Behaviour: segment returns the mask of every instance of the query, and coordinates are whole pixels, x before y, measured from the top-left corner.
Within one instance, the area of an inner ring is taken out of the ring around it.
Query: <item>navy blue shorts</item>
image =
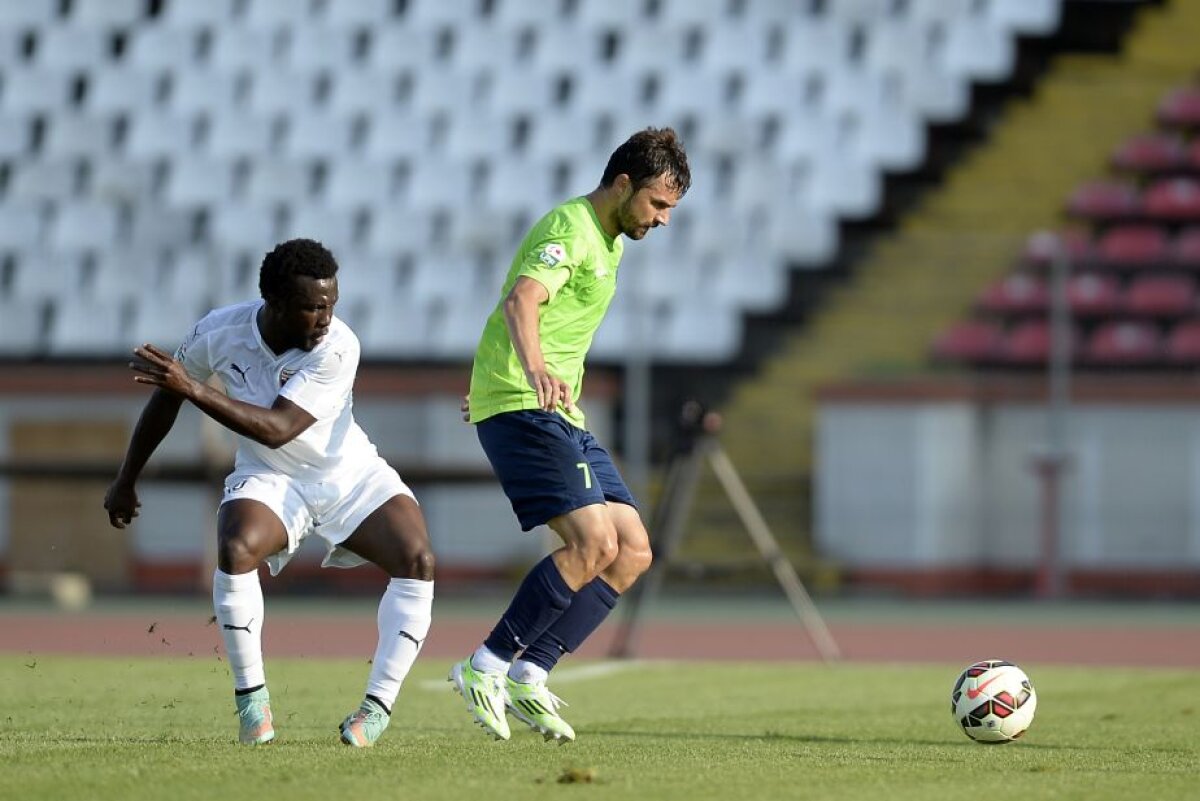
[[[552,519],[584,506],[612,501],[636,507],[636,503],[608,453],[590,433],[573,425],[560,415],[539,410],[526,410],[498,414],[476,424],[477,436],[517,516],[522,529],[527,531]]]

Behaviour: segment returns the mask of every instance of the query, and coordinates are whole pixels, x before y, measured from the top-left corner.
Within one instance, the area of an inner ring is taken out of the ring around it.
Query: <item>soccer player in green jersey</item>
[[[549,740],[574,740],[574,729],[557,713],[562,702],[545,687],[548,674],[563,655],[576,649],[605,619],[618,599],[652,563],[649,539],[634,500],[607,452],[587,430],[579,401],[586,353],[613,297],[625,239],[640,240],[653,228],[669,223],[671,211],[690,187],[690,173],[685,152],[673,129],[647,129],[634,134],[611,154],[597,189],[559,205],[536,223],[521,243],[506,278],[500,302],[487,321],[474,361],[466,411],[524,531],[546,523],[564,544],[527,574],[499,622],[473,655],[452,667],[450,677],[476,721],[498,740],[511,737],[505,709]]]

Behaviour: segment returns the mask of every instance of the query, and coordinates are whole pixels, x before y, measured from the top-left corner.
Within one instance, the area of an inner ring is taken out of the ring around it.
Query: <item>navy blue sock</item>
[[[564,654],[576,650],[599,626],[613,609],[620,594],[601,578],[597,577],[578,591],[572,600],[570,607],[535,641],[524,652],[521,658],[550,671]]]
[[[552,558],[548,556],[538,563],[525,577],[505,612],[484,643],[487,648],[504,660],[511,662],[515,654],[542,635],[563,613],[571,604],[574,593],[563,579]]]

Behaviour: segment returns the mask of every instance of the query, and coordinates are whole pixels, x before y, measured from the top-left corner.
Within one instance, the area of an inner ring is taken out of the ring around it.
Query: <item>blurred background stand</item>
[[[822,659],[831,662],[840,659],[840,650],[800,578],[780,548],[776,539],[718,439],[722,419],[695,400],[683,404],[679,419],[679,441],[677,451],[668,467],[664,489],[650,526],[655,558],[652,568],[629,592],[624,607],[625,613],[610,650],[610,656],[626,658],[636,656],[637,638],[646,608],[659,595],[664,577],[683,539],[684,527],[693,504],[703,463],[708,463],[759,553],[771,570]]]

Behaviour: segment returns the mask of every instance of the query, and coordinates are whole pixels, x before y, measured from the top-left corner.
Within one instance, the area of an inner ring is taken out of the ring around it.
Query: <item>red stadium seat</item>
[[[1092,274],[1072,275],[1067,282],[1066,292],[1068,303],[1073,314],[1079,316],[1103,316],[1120,312],[1122,305],[1119,284],[1113,276]]]
[[[955,323],[938,337],[933,344],[932,351],[935,358],[942,361],[976,363],[992,361],[999,355],[1004,336],[999,325],[986,321],[968,320]]]
[[[1171,330],[1166,342],[1166,354],[1168,361],[1174,364],[1200,365],[1200,319],[1191,319],[1178,324]]]
[[[1191,227],[1183,230],[1176,238],[1172,247],[1171,261],[1174,265],[1188,269],[1200,270],[1200,227]]]
[[[1157,182],[1146,190],[1142,199],[1145,213],[1150,217],[1165,221],[1200,220],[1200,181],[1189,178],[1173,178]]]
[[[1200,171],[1200,137],[1195,137],[1191,142],[1187,149],[1187,167],[1194,171]]]
[[[1162,338],[1156,326],[1150,323],[1138,321],[1118,321],[1104,324],[1094,331],[1087,343],[1084,354],[1085,360],[1091,364],[1109,366],[1125,366],[1148,365],[1161,362],[1165,354]]]
[[[1166,263],[1169,259],[1168,237],[1162,227],[1143,225],[1127,225],[1114,227],[1101,236],[1097,244],[1096,261],[1105,266],[1119,269],[1151,266]]]
[[[1131,283],[1125,295],[1125,306],[1128,313],[1139,315],[1170,317],[1178,317],[1193,314],[1196,310],[1196,288],[1194,280],[1190,276],[1170,275],[1149,275],[1136,277]]]
[[[1136,188],[1126,183],[1096,181],[1083,184],[1072,194],[1067,203],[1067,213],[1086,219],[1105,220],[1127,218],[1138,215],[1142,209]]]
[[[1140,134],[1125,141],[1113,153],[1111,163],[1116,168],[1130,171],[1150,173],[1167,172],[1184,168],[1188,165],[1188,153],[1183,141],[1177,136],[1169,134]]]
[[[1066,229],[1061,231],[1053,231],[1045,230],[1036,232],[1027,239],[1022,257],[1024,263],[1037,267],[1048,267],[1059,248],[1064,249],[1070,265],[1076,266],[1088,263],[1094,256],[1094,247],[1087,231],[1080,229]]]
[[[1005,363],[1016,366],[1032,366],[1045,364],[1049,358],[1051,347],[1051,328],[1047,320],[1031,320],[1016,325],[1007,336],[1000,349],[999,360]],[[1070,347],[1072,355],[1077,352],[1079,337],[1078,331],[1072,328],[1070,335]]]
[[[1168,93],[1158,106],[1157,115],[1160,122],[1167,125],[1186,128],[1200,126],[1200,87],[1195,86],[1179,87]]]
[[[1048,307],[1049,297],[1046,282],[1041,278],[1023,273],[1016,273],[1006,277],[986,288],[978,298],[977,305],[981,310],[1004,315],[1033,314],[1043,314]]]

